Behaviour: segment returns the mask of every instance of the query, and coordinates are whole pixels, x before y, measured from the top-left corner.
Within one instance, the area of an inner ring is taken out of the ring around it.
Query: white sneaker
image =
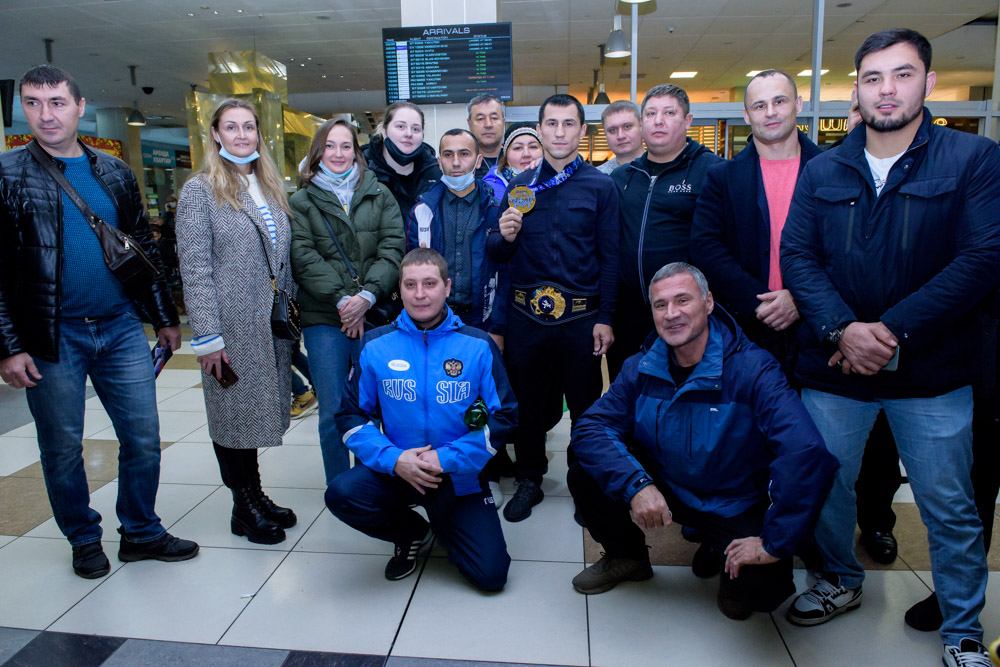
[[[862,594],[862,586],[852,589],[843,587],[825,578],[821,575],[817,575],[816,581],[810,589],[796,598],[794,602],[788,609],[786,616],[787,620],[794,625],[803,626],[819,625],[826,622],[838,615],[859,607],[861,602]]]
[[[500,487],[499,482],[489,480],[488,485],[494,500],[496,509],[500,509],[505,500],[504,495]]]
[[[947,667],[992,667],[989,655],[985,646],[980,642],[970,638],[962,638],[959,646],[949,645],[943,645],[942,663]]]

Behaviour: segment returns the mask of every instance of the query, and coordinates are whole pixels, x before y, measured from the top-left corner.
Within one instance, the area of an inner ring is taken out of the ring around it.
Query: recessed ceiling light
[[[194,13],[188,12],[187,15],[189,17],[194,17],[195,15]]]
[[[217,10],[213,10],[213,14],[216,15],[220,14],[219,13],[219,11]]]
[[[676,71],[671,74],[669,78],[688,79],[693,78],[697,75],[697,71]]]
[[[799,72],[797,76],[802,76],[807,77],[812,76],[812,69],[807,69]],[[820,74],[821,76],[829,72],[829,69],[821,69]]]
[[[326,79],[327,77],[328,76],[324,74],[322,75],[321,76],[322,79]]]
[[[288,58],[289,62],[294,62],[295,59],[293,58]]]
[[[307,61],[311,61],[312,59],[311,57],[307,57],[306,59]]]
[[[760,74],[761,70],[752,70],[748,72],[747,72],[746,76],[748,77],[752,77],[756,76]]]
[[[236,12],[239,13],[244,13],[244,10],[242,9],[237,9]]]
[[[856,69],[852,71],[848,76],[856,77],[857,75],[857,71]]]

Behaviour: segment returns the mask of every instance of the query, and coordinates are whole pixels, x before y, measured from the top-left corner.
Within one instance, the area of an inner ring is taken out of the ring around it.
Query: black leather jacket
[[[63,210],[61,191],[58,185],[23,147],[0,154],[0,360],[24,352],[46,361],[58,362],[59,316],[62,292],[61,285]],[[179,324],[179,316],[163,276],[161,258],[145,215],[137,182],[130,168],[122,161],[101,151],[95,151],[80,142],[95,174],[113,201],[118,212],[119,228],[133,237],[161,273],[151,286],[136,289],[126,286],[126,291],[134,303],[140,316],[158,329]],[[53,158],[57,168],[64,169],[64,163]]]

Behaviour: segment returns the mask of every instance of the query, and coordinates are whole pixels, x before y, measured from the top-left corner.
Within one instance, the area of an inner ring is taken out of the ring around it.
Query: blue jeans
[[[293,347],[292,360],[292,394],[296,397],[300,396],[308,391],[310,387],[306,384],[312,382],[307,356],[301,351],[301,342]],[[305,378],[305,382],[301,379],[300,374]]]
[[[33,359],[42,377],[35,388],[27,388],[27,401],[36,424],[41,463],[51,506],[58,526],[74,547],[100,541],[102,534],[100,514],[91,508],[82,447],[87,375],[111,419],[119,442],[119,481],[116,511],[124,534],[136,543],[157,540],[166,532],[154,510],[160,470],[160,442],[153,369],[149,345],[138,317],[131,309],[125,314],[91,321],[63,319],[59,322],[59,361],[55,363]]]
[[[336,327],[327,325],[316,325],[303,328],[304,341],[308,353],[313,386],[316,390],[319,406],[319,430],[321,451],[323,459],[327,486],[338,475],[350,468],[349,454],[336,424],[335,418],[340,406],[346,379],[352,365],[358,362],[361,348],[360,339],[350,339]]]
[[[802,400],[824,438],[828,449],[840,460],[841,466],[819,516],[815,534],[826,572],[838,575],[843,586],[853,588],[861,585],[865,572],[854,553],[854,531],[857,515],[854,489],[867,439],[880,409],[885,411],[918,508],[928,534],[933,579],[944,621],[940,632],[943,643],[957,645],[962,637],[981,639],[983,632],[978,616],[984,605],[987,574],[981,524],[974,502],[970,473],[972,461],[972,390],[968,386],[934,398],[888,399],[866,402],[803,388]]]

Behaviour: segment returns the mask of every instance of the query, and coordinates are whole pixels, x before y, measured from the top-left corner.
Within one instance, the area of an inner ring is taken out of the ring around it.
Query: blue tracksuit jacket
[[[629,358],[609,391],[588,410],[575,427],[571,446],[586,471],[596,480],[609,497],[627,502],[654,478],[668,485],[683,503],[696,510],[724,517],[736,516],[763,501],[769,501],[762,532],[763,546],[772,556],[789,557],[812,526],[831,487],[839,462],[829,451],[796,393],[790,388],[775,358],[749,341],[729,315],[718,304],[710,318],[710,335],[704,356],[685,383],[677,388],[669,372],[668,345],[658,337],[646,350]]]
[[[337,421],[345,443],[360,463],[377,472],[392,474],[398,457],[404,450],[431,445],[437,452],[444,473],[450,474],[457,495],[466,495],[480,491],[478,474],[516,426],[517,403],[508,381],[499,350],[487,333],[466,325],[446,307],[446,319],[436,328],[424,331],[417,328],[404,310],[392,324],[365,333],[359,362],[348,378]],[[481,396],[491,414],[483,430],[470,431],[463,420],[466,410]],[[374,423],[373,418],[381,418],[385,431],[384,435]]]

